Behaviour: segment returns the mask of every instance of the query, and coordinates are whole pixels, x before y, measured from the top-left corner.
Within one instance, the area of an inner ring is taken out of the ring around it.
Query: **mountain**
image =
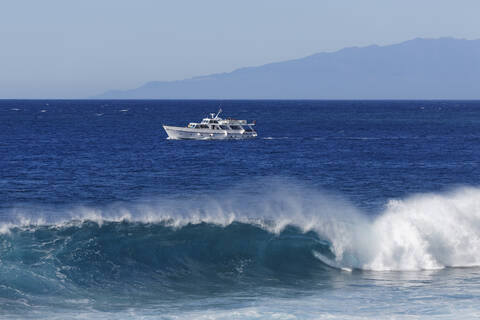
[[[393,45],[346,48],[333,53],[320,53],[299,59],[239,69],[229,73],[215,74],[178,81],[165,82],[159,81],[149,82],[139,88],[123,91],[110,91],[94,98],[107,99],[480,99],[480,40],[467,40],[450,38],[428,39],[420,38]]]

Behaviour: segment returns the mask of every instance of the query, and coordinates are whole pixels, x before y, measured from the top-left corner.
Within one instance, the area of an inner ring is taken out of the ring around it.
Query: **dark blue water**
[[[24,203],[70,204],[74,202],[97,205],[118,201],[128,201],[151,195],[214,191],[231,187],[242,181],[261,177],[282,176],[294,178],[331,191],[338,191],[359,205],[366,207],[380,205],[388,198],[399,197],[416,192],[438,191],[456,184],[478,184],[480,169],[480,102],[377,101],[371,102],[270,101],[0,101],[0,114],[2,186],[0,193],[3,207]],[[251,141],[227,142],[167,141],[161,124],[185,125],[190,121],[197,121],[218,108],[221,103],[226,114],[258,121],[259,140]]]
[[[115,317],[172,318],[230,318],[233,311],[240,318],[336,318],[374,317],[380,313],[394,317],[470,317],[479,312],[480,281],[480,205],[480,101],[163,101],[1,100],[0,113],[0,317],[35,318]],[[257,121],[258,139],[242,141],[168,141],[161,124],[184,126],[218,110],[220,104],[226,116]]]

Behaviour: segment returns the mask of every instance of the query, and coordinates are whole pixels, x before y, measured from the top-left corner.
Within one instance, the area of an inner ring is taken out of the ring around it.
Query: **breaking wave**
[[[262,285],[293,277],[298,279],[314,277],[339,270],[417,270],[475,266],[480,265],[480,188],[462,188],[446,193],[416,195],[402,200],[390,200],[383,212],[374,216],[365,214],[340,197],[285,182],[283,187],[265,185],[260,189],[268,192],[244,192],[221,196],[204,196],[188,199],[165,199],[134,204],[118,204],[102,208],[79,207],[58,209],[23,207],[4,213],[0,236],[0,252],[1,296],[51,292],[69,293],[94,287],[101,290],[119,286],[126,290],[147,290],[171,294],[177,292],[195,292],[202,282],[206,286],[223,286],[231,284]]]

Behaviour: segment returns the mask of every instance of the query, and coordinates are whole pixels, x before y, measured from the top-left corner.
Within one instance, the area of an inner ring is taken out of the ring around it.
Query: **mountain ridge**
[[[253,67],[243,67],[229,72],[198,76],[182,80],[172,81],[150,81],[137,88],[129,90],[113,90],[92,98],[105,99],[476,99],[480,98],[480,40],[468,40],[445,37],[434,39],[418,38],[395,44],[383,46],[374,45],[344,48],[334,52],[322,52],[296,59],[270,63]]]

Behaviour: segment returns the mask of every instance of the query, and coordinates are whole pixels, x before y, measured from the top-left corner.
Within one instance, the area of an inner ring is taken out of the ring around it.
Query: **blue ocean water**
[[[364,319],[373,318],[470,319],[480,316],[480,101],[240,101],[0,100],[0,318],[205,319]],[[161,125],[185,125],[218,110],[220,103],[226,116],[257,121],[258,139],[242,141],[168,141]]]

